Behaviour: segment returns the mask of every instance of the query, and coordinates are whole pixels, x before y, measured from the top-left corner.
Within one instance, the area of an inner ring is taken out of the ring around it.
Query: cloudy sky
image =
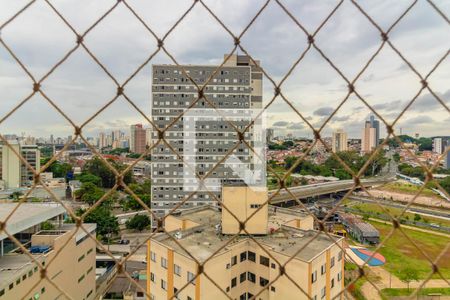
[[[450,26],[425,0],[419,0],[409,14],[394,27],[389,36],[391,41],[420,74],[426,75],[437,62],[447,54],[444,60],[429,79],[429,86],[450,106]],[[77,44],[75,34],[58,17],[44,1],[38,0],[22,14],[1,30],[1,39],[16,54],[37,81],[41,78]],[[116,92],[116,84],[92,59],[81,46],[41,84],[43,92],[77,124],[81,124],[113,98]],[[87,34],[83,42],[121,85],[157,48],[155,39],[121,2],[108,16]],[[350,1],[345,0],[328,22],[320,29],[315,38],[316,46],[351,80],[361,71],[364,65],[381,44],[380,33],[357,9]],[[263,68],[277,83],[281,80],[308,45],[306,36],[275,1],[271,1],[263,12],[241,39],[243,48],[260,61]],[[347,94],[347,84],[317,50],[311,49],[282,85],[283,93],[300,113],[318,129]],[[388,122],[392,122],[421,88],[420,80],[387,44],[355,84],[356,91]],[[198,2],[193,9],[165,40],[166,49],[182,64],[220,64],[224,54],[233,50],[233,39]],[[42,96],[36,95],[0,124],[0,132],[42,136],[66,136],[73,133],[71,126]],[[400,120],[396,129],[407,134],[418,133],[423,136],[450,135],[450,113],[425,90]],[[4,46],[0,44],[0,119],[32,92],[32,81],[14,60]],[[129,4],[158,36],[162,37],[192,4],[192,1],[172,0],[127,0]],[[115,4],[115,0],[60,0],[51,1],[77,32],[83,33],[103,14]],[[266,2],[255,0],[205,0],[205,2],[233,33],[238,35]],[[95,135],[102,130],[126,129],[133,123],[146,123],[144,119],[124,98],[120,98],[90,122],[84,130],[87,136]],[[350,137],[360,137],[362,125],[371,112],[364,103],[352,95],[323,129],[326,136],[339,127],[347,131]],[[339,1],[316,1],[280,0],[308,32],[314,32]],[[148,117],[151,110],[151,63],[172,63],[166,53],[160,52],[125,86],[125,92]],[[275,129],[277,134],[292,133],[297,136],[312,136],[303,120],[279,97],[267,110],[267,123]],[[359,3],[383,30],[389,28],[412,1],[367,1]],[[29,1],[0,0],[0,26]],[[271,81],[264,79],[264,102],[268,103],[272,98],[274,88]],[[446,15],[450,16],[450,1],[433,0]]]

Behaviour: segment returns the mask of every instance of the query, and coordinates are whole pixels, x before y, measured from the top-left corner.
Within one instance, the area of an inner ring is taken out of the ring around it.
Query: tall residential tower
[[[200,176],[208,175],[208,180],[218,182],[241,179],[233,164],[233,170],[221,160],[240,141],[235,129],[226,121],[230,120],[239,130],[243,130],[249,123],[249,119],[228,117],[221,118],[219,114],[240,113],[251,113],[251,108],[262,108],[262,74],[257,61],[255,65],[248,56],[231,55],[225,64],[215,73],[217,65],[185,65],[181,67],[174,65],[153,65],[152,108],[152,118],[159,130],[164,130],[180,113],[185,114],[164,132],[164,137],[183,159],[183,161],[162,142],[152,150],[152,173],[153,183],[152,202],[157,213],[164,214],[197,189],[196,179],[186,179],[186,175],[191,169],[185,163],[194,166],[196,173]],[[252,168],[252,151],[241,142],[233,152],[237,157],[235,165],[243,170]],[[187,208],[208,203],[215,199],[204,189],[202,189],[180,208]],[[184,73],[182,69],[200,86],[205,84],[210,77],[215,74],[204,89],[204,94],[208,100],[214,103],[215,109],[203,98],[193,104],[198,98],[198,89]],[[204,113],[193,126],[185,124],[190,115]],[[245,141],[250,141],[254,134],[251,129],[244,133]],[[154,131],[152,135],[154,144],[158,139],[158,132]],[[220,190],[215,190],[214,194],[220,199]]]

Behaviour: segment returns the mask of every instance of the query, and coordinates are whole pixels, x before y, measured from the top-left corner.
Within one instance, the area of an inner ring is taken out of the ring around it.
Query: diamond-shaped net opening
[[[450,294],[449,137],[433,134],[434,140],[405,135],[401,130],[417,126],[429,133],[449,125],[448,80],[448,4],[432,0],[400,3],[369,3],[352,1],[298,3],[294,1],[271,0],[249,3],[196,0],[178,4],[124,0],[93,3],[63,3],[33,0],[25,3],[2,3],[0,26],[2,73],[0,88],[6,100],[1,109],[0,130],[2,186],[6,189],[0,212],[0,299],[97,299],[101,297],[131,296],[135,299],[325,299],[345,298],[370,299]],[[11,131],[68,132],[69,137],[48,143],[7,133]],[[221,186],[241,186],[244,177],[246,185],[259,187],[230,195]],[[362,131],[362,139],[348,139],[347,132]],[[232,197],[248,199],[256,201],[243,206]],[[128,142],[122,129],[133,124]],[[274,130],[287,138],[275,143]],[[426,116],[423,111],[431,111],[436,117]],[[266,131],[267,119],[273,128]],[[292,137],[292,131],[305,138]]]

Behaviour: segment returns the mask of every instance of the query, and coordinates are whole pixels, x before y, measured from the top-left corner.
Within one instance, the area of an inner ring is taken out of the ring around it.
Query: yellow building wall
[[[33,236],[32,239],[35,243],[41,243],[48,242],[53,238],[53,248],[42,260],[45,268],[48,264],[47,273],[48,277],[61,289],[74,299],[83,299],[87,300],[94,299],[95,295],[95,257],[96,253],[95,242],[88,238],[76,246],[75,238],[71,238],[72,232],[68,232],[63,235],[56,238],[49,236]],[[41,299],[51,299],[64,298],[60,291],[50,284],[47,280],[43,280],[37,283],[40,279],[40,269],[35,269],[38,265],[31,263],[28,268],[23,268],[12,281],[14,285],[13,289],[9,290],[5,289],[6,293],[1,299],[4,300],[27,299],[37,296]],[[62,249],[57,255],[58,249]],[[26,275],[26,279],[22,279],[24,275]],[[21,279],[19,284],[16,280]],[[31,291],[29,290],[36,285]]]
[[[235,234],[240,232],[238,219],[241,223],[250,218],[245,225],[246,231],[250,234],[267,234],[268,212],[268,204],[262,205],[268,200],[266,187],[229,186],[229,187],[222,187],[222,199],[223,203],[222,214],[222,232],[225,234]],[[262,208],[258,210],[258,206],[262,206]]]

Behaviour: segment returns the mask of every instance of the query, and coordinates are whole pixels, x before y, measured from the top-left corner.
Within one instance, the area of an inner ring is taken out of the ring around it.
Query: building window
[[[324,298],[326,294],[326,289],[324,286],[321,290],[321,298]]]
[[[260,286],[264,287],[264,286],[268,285],[269,281],[266,279],[262,277],[260,277]]]
[[[92,248],[87,251],[87,255],[89,255],[92,251],[93,253],[93,248]]]
[[[231,265],[233,266],[237,264],[237,256],[233,256],[231,259]]]
[[[316,282],[317,278],[317,271],[314,271],[311,275],[311,281],[312,283]]]
[[[246,275],[247,277],[246,272],[242,273],[240,275],[240,283],[244,282],[246,279]]]
[[[240,255],[240,262],[242,262],[246,260],[247,258],[247,252],[242,252]]]
[[[332,279],[331,282],[331,288],[333,288],[335,283],[334,279]]]
[[[237,279],[235,276],[233,279],[232,277],[231,284],[231,288],[232,288],[236,287],[237,283]]]
[[[341,261],[343,256],[343,252],[341,250],[338,254],[338,261]]]
[[[93,268],[93,266],[92,266],[87,270],[87,274],[90,274],[88,273],[92,272]]]
[[[255,262],[256,262],[256,254],[254,252],[248,251],[248,260]]]
[[[166,280],[165,282],[162,278],[161,281],[161,287],[164,291],[165,290],[167,289],[167,285]]]
[[[150,253],[151,259],[153,262],[156,262],[156,254],[155,253],[151,251]]]
[[[268,257],[262,256],[260,256],[260,264],[265,266],[268,267],[269,267],[269,265],[270,261]]]
[[[78,280],[78,283],[80,283],[85,277],[84,273]]]
[[[322,275],[326,273],[326,264],[323,264],[321,267],[321,273]]]
[[[334,257],[332,258],[331,259],[330,264],[330,268],[332,268],[335,264],[335,257]]]
[[[14,283],[10,283],[9,288],[9,290],[13,289],[14,285]]]
[[[256,277],[254,273],[248,272],[247,273],[247,277],[248,281],[249,281],[253,283],[257,282],[256,281]]]
[[[181,267],[175,264],[174,265],[174,273],[179,276],[181,276]]]
[[[276,288],[273,286],[270,287],[270,288],[272,292],[276,292]]]
[[[187,278],[188,282],[189,282],[194,285],[195,285],[194,276],[194,274],[188,271],[187,274]]]
[[[275,263],[271,263],[271,267],[272,269],[276,269],[276,264]]]
[[[5,293],[5,289],[1,289],[3,290],[0,290],[0,296],[3,296]]]
[[[153,282],[155,282],[155,274],[151,272],[150,275],[150,280]]]
[[[341,281],[342,277],[342,274],[339,272],[337,275],[337,280],[338,282]]]
[[[161,266],[166,269],[167,269],[167,259],[162,257],[161,258]]]
[[[41,288],[41,294],[44,294],[45,292],[45,287]]]

